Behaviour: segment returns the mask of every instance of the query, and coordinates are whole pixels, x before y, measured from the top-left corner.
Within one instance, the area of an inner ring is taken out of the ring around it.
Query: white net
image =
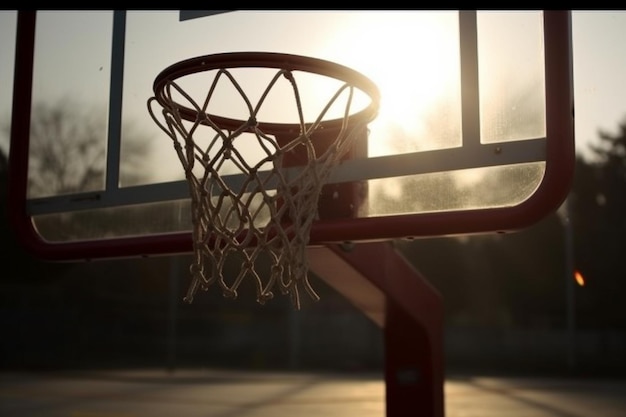
[[[159,113],[154,111],[155,96],[148,100],[148,109],[155,122],[171,139],[184,169],[190,192],[193,228],[193,243],[194,261],[190,267],[192,278],[185,300],[191,303],[198,289],[207,290],[213,283],[219,286],[225,296],[236,298],[238,289],[244,279],[253,279],[256,289],[257,301],[262,304],[273,297],[275,289],[289,295],[295,308],[300,308],[300,295],[303,289],[315,301],[319,297],[309,283],[306,253],[311,227],[317,216],[319,195],[331,171],[350,148],[354,140],[366,127],[366,121],[351,121],[350,114],[354,113],[354,87],[345,82],[336,89],[314,121],[305,122],[298,85],[291,70],[278,69],[256,103],[252,103],[231,71],[222,69],[213,73],[206,95],[196,100],[177,81],[168,81],[164,87],[165,100],[161,100]],[[262,129],[263,124],[257,123],[257,117],[272,90],[277,84],[286,82],[292,91],[298,116],[294,131],[287,140]],[[224,129],[208,111],[221,82],[233,87],[249,111],[248,118],[236,128]],[[315,137],[324,127],[324,121],[332,107],[342,107],[341,123],[323,135],[333,134],[330,146],[316,147]],[[227,276],[225,266],[228,259],[235,259],[239,264],[237,276]],[[261,271],[258,261],[263,253],[270,264],[267,274]],[[302,161],[295,166],[290,160],[296,152]],[[184,113],[185,109],[193,109],[194,120]]]

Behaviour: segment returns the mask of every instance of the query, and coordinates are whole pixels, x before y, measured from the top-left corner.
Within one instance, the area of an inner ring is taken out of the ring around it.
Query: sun
[[[381,93],[381,107],[377,119],[370,125],[371,137],[370,155],[389,153],[393,147],[388,134],[390,130],[399,129],[409,137],[421,137],[425,128],[424,123],[434,104],[443,97],[460,88],[460,73],[458,23],[458,15],[454,12],[418,11],[405,11],[401,12],[380,11],[356,13],[340,33],[335,33],[328,46],[334,48],[332,54],[339,62],[365,74],[377,84]]]

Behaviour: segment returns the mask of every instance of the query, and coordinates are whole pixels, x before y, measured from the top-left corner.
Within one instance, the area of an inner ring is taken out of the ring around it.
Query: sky
[[[596,140],[598,131],[614,132],[626,115],[626,67],[626,50],[623,46],[623,41],[626,37],[626,11],[573,11],[572,16],[572,34],[574,58],[575,126],[577,151],[586,155],[588,146]],[[15,11],[0,11],[0,92],[0,115],[5,121],[10,111],[12,84],[12,69],[14,49]],[[177,48],[171,39],[164,37],[157,40],[162,46],[161,50],[178,51],[173,55],[168,55],[168,61],[161,58],[162,54],[151,54],[152,65],[161,69],[170,61],[197,54],[196,49],[186,46]],[[225,28],[220,39],[229,39],[231,43],[221,42],[222,51],[236,48],[237,42],[253,42],[261,36],[251,36],[237,28]],[[436,33],[437,27],[421,24],[408,35],[414,38],[430,37],[438,41],[429,43],[443,49],[449,47],[450,40],[444,36]],[[449,75],[442,74],[451,62],[440,61],[438,78],[434,76],[437,72],[431,68],[426,76],[432,81],[414,85],[424,95],[432,94],[434,80],[439,79],[442,86]],[[328,44],[334,45],[334,51],[328,56],[337,56],[353,49],[355,45],[337,37]],[[294,30],[290,31],[298,39],[296,51],[311,38],[306,31],[296,30],[294,23]],[[148,41],[141,38],[148,36],[138,31],[136,35],[136,45],[129,44],[126,49],[144,48]],[[107,45],[95,40],[89,40],[90,50],[94,51],[101,48],[105,57],[108,52]],[[379,60],[388,69],[389,61],[393,62],[400,55],[394,50]],[[406,79],[410,74],[401,73],[408,65],[396,65],[397,79]],[[75,77],[81,70],[80,65],[87,65],[84,53],[80,59],[76,59],[77,69],[70,77]],[[364,48],[360,55],[376,40],[377,32],[372,31],[371,39],[363,39]],[[0,138],[0,147],[6,150],[8,140],[5,136]],[[149,95],[149,91],[136,93],[136,99],[143,102],[144,94]],[[344,25],[342,20],[325,23],[328,25]],[[396,85],[396,89],[409,88],[406,83]],[[203,25],[202,19],[189,24]],[[272,28],[266,27],[264,32],[271,32]],[[510,48],[516,53],[520,53],[519,49]],[[418,44],[413,44],[410,48],[417,48]],[[389,49],[383,45],[382,51]],[[404,116],[405,122],[411,118]],[[103,84],[109,81],[103,78]],[[133,98],[129,92],[129,100]],[[395,113],[401,112],[396,108]]]
[[[599,130],[616,134],[620,123],[626,121],[626,49],[623,42],[626,37],[626,11],[574,11],[572,17],[573,27],[574,71],[575,117],[577,148],[579,152],[584,152],[588,145],[596,141]]]

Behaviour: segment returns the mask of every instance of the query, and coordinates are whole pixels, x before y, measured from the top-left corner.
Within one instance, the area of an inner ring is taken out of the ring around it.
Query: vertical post
[[[441,332],[430,330],[405,312],[393,301],[388,299],[386,311],[386,319],[384,331],[385,351],[386,411],[387,417],[410,416],[442,417],[444,413],[441,399],[442,369],[440,362],[441,336]]]
[[[113,34],[112,39],[111,70],[109,104],[109,112],[106,163],[106,185],[107,189],[117,189],[120,184],[120,172],[119,172],[121,149],[122,117],[123,86],[124,72],[125,46],[126,16],[126,11],[115,10],[113,17]]]
[[[308,248],[309,261],[312,271],[343,295],[372,320],[383,328],[385,350],[386,417],[412,416],[444,417],[444,389],[443,304],[441,296],[433,286],[388,242],[369,242],[356,244],[347,251],[340,245]]]

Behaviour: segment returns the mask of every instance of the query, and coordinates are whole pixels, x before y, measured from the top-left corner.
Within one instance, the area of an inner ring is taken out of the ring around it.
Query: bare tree
[[[45,102],[37,103],[33,108],[31,125],[29,167],[29,197],[37,197],[103,189],[105,175],[107,120],[107,113],[96,108],[82,106],[69,100],[63,100],[52,104]],[[131,163],[121,164],[123,174],[134,183],[142,177],[139,160],[147,152],[149,145],[148,138],[127,122],[123,131],[128,134],[123,143],[125,158]]]

